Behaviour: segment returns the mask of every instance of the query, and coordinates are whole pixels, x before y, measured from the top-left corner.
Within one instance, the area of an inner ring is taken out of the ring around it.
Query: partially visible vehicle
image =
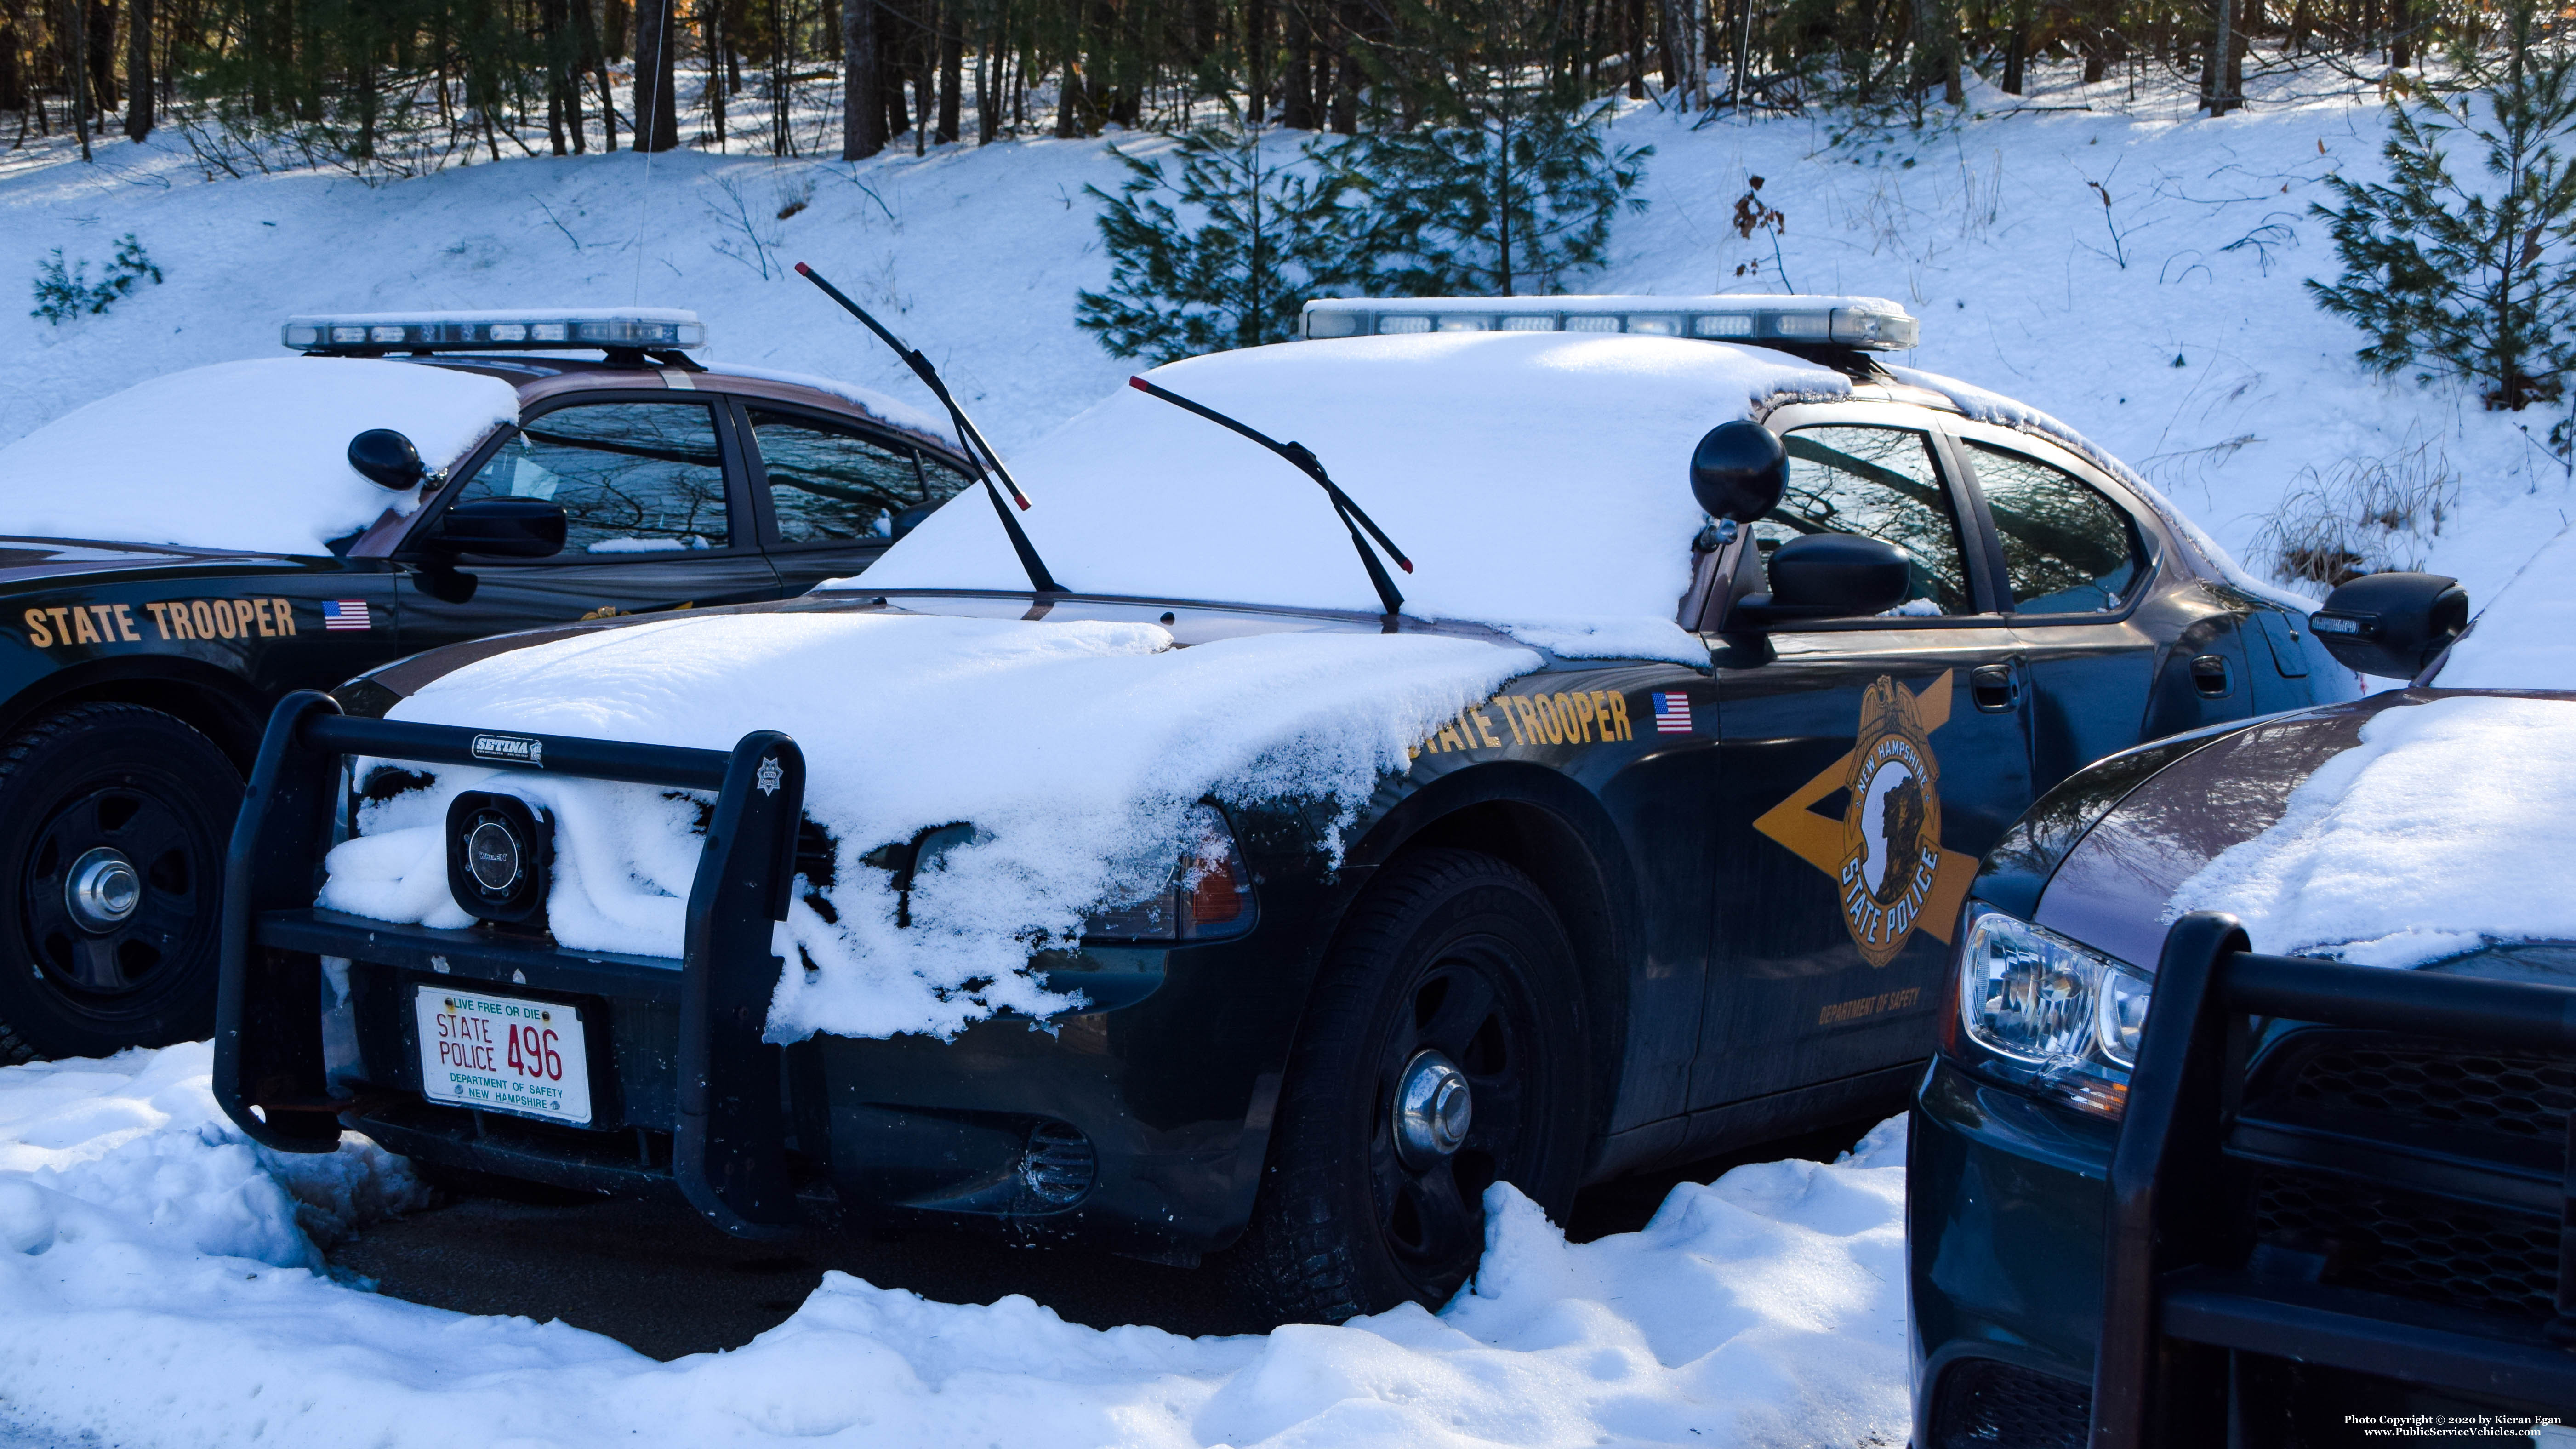
[[[325,687],[410,653],[540,626],[789,596],[867,567],[897,535],[972,477],[943,426],[891,400],[826,380],[698,364],[705,329],[686,311],[626,310],[304,317],[285,323],[282,340],[303,356],[208,366],[160,378],[91,404],[0,449],[0,853],[0,1064],[201,1037],[213,1028],[220,864],[265,716],[292,689]]]
[[[1941,1017],[1941,1049],[1911,1114],[1908,1189],[1916,1444],[1922,1449],[2340,1445],[2396,1436],[2517,1438],[2576,1410],[2576,886],[2562,848],[2576,747],[2576,692],[2439,688],[2469,607],[2450,578],[2390,573],[2344,585],[2312,619],[2317,634],[2351,667],[2418,686],[2150,743],[2083,769],[2040,801],[1990,852],[1966,902]]]

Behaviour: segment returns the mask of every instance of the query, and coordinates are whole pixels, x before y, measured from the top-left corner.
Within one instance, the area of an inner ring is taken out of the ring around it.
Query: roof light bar
[[[1880,298],[1722,294],[1690,297],[1596,296],[1476,298],[1319,299],[1304,304],[1300,335],[1310,339],[1464,331],[1627,333],[1773,345],[1834,345],[1872,351],[1905,350],[1919,345],[1919,322],[1896,303]]]
[[[300,315],[289,318],[280,331],[284,346],[302,351],[381,350],[429,351],[552,350],[603,348],[694,349],[706,344],[706,327],[694,312],[676,309],[632,308],[624,309],[553,309],[532,312],[484,311]]]

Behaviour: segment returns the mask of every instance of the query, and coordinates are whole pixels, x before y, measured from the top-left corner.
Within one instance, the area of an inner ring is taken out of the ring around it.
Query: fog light
[[[520,798],[488,792],[461,792],[449,807],[446,825],[449,889],[458,905],[480,921],[523,923],[542,914],[552,865],[550,819]]]
[[[1068,1122],[1042,1121],[1031,1130],[1017,1174],[1025,1190],[1040,1204],[1049,1208],[1067,1207],[1080,1200],[1093,1186],[1097,1173],[1097,1155],[1091,1140]]]

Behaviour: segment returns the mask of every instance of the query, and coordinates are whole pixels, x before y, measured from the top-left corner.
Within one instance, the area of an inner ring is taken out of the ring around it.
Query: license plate
[[[484,994],[438,986],[422,986],[416,1004],[424,1096],[429,1100],[577,1125],[590,1123],[592,1112],[583,1026],[577,1011],[565,1005]]]

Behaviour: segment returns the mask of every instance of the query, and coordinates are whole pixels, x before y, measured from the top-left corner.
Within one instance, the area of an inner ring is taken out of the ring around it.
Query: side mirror
[[[392,429],[378,428],[361,432],[352,439],[347,450],[347,459],[353,470],[382,487],[398,491],[411,489],[422,481],[427,471],[413,443],[403,434]]]
[[[564,549],[568,534],[568,517],[562,505],[538,499],[490,497],[465,500],[452,505],[443,516],[431,545],[440,553],[523,559],[551,557]]]
[[[913,506],[894,513],[890,523],[890,539],[900,540],[927,519],[941,505],[933,503]]]
[[[1787,456],[1781,439],[1757,423],[1740,420],[1723,424],[1707,433],[1695,447],[1690,466],[1692,489],[1702,509],[1712,517],[1750,524],[1772,510],[1782,497],[1787,479]]]
[[[2410,681],[2462,632],[2469,620],[2469,597],[2453,578],[2422,573],[2390,572],[2357,577],[2334,590],[2309,622],[2317,637],[2335,659],[2358,673]]]
[[[1768,562],[1770,593],[1751,595],[1735,605],[1739,617],[1754,625],[1777,624],[1794,620],[1875,616],[1899,605],[1911,591],[1912,567],[1904,552],[1881,540],[1845,534],[1806,535],[1781,543]]]

